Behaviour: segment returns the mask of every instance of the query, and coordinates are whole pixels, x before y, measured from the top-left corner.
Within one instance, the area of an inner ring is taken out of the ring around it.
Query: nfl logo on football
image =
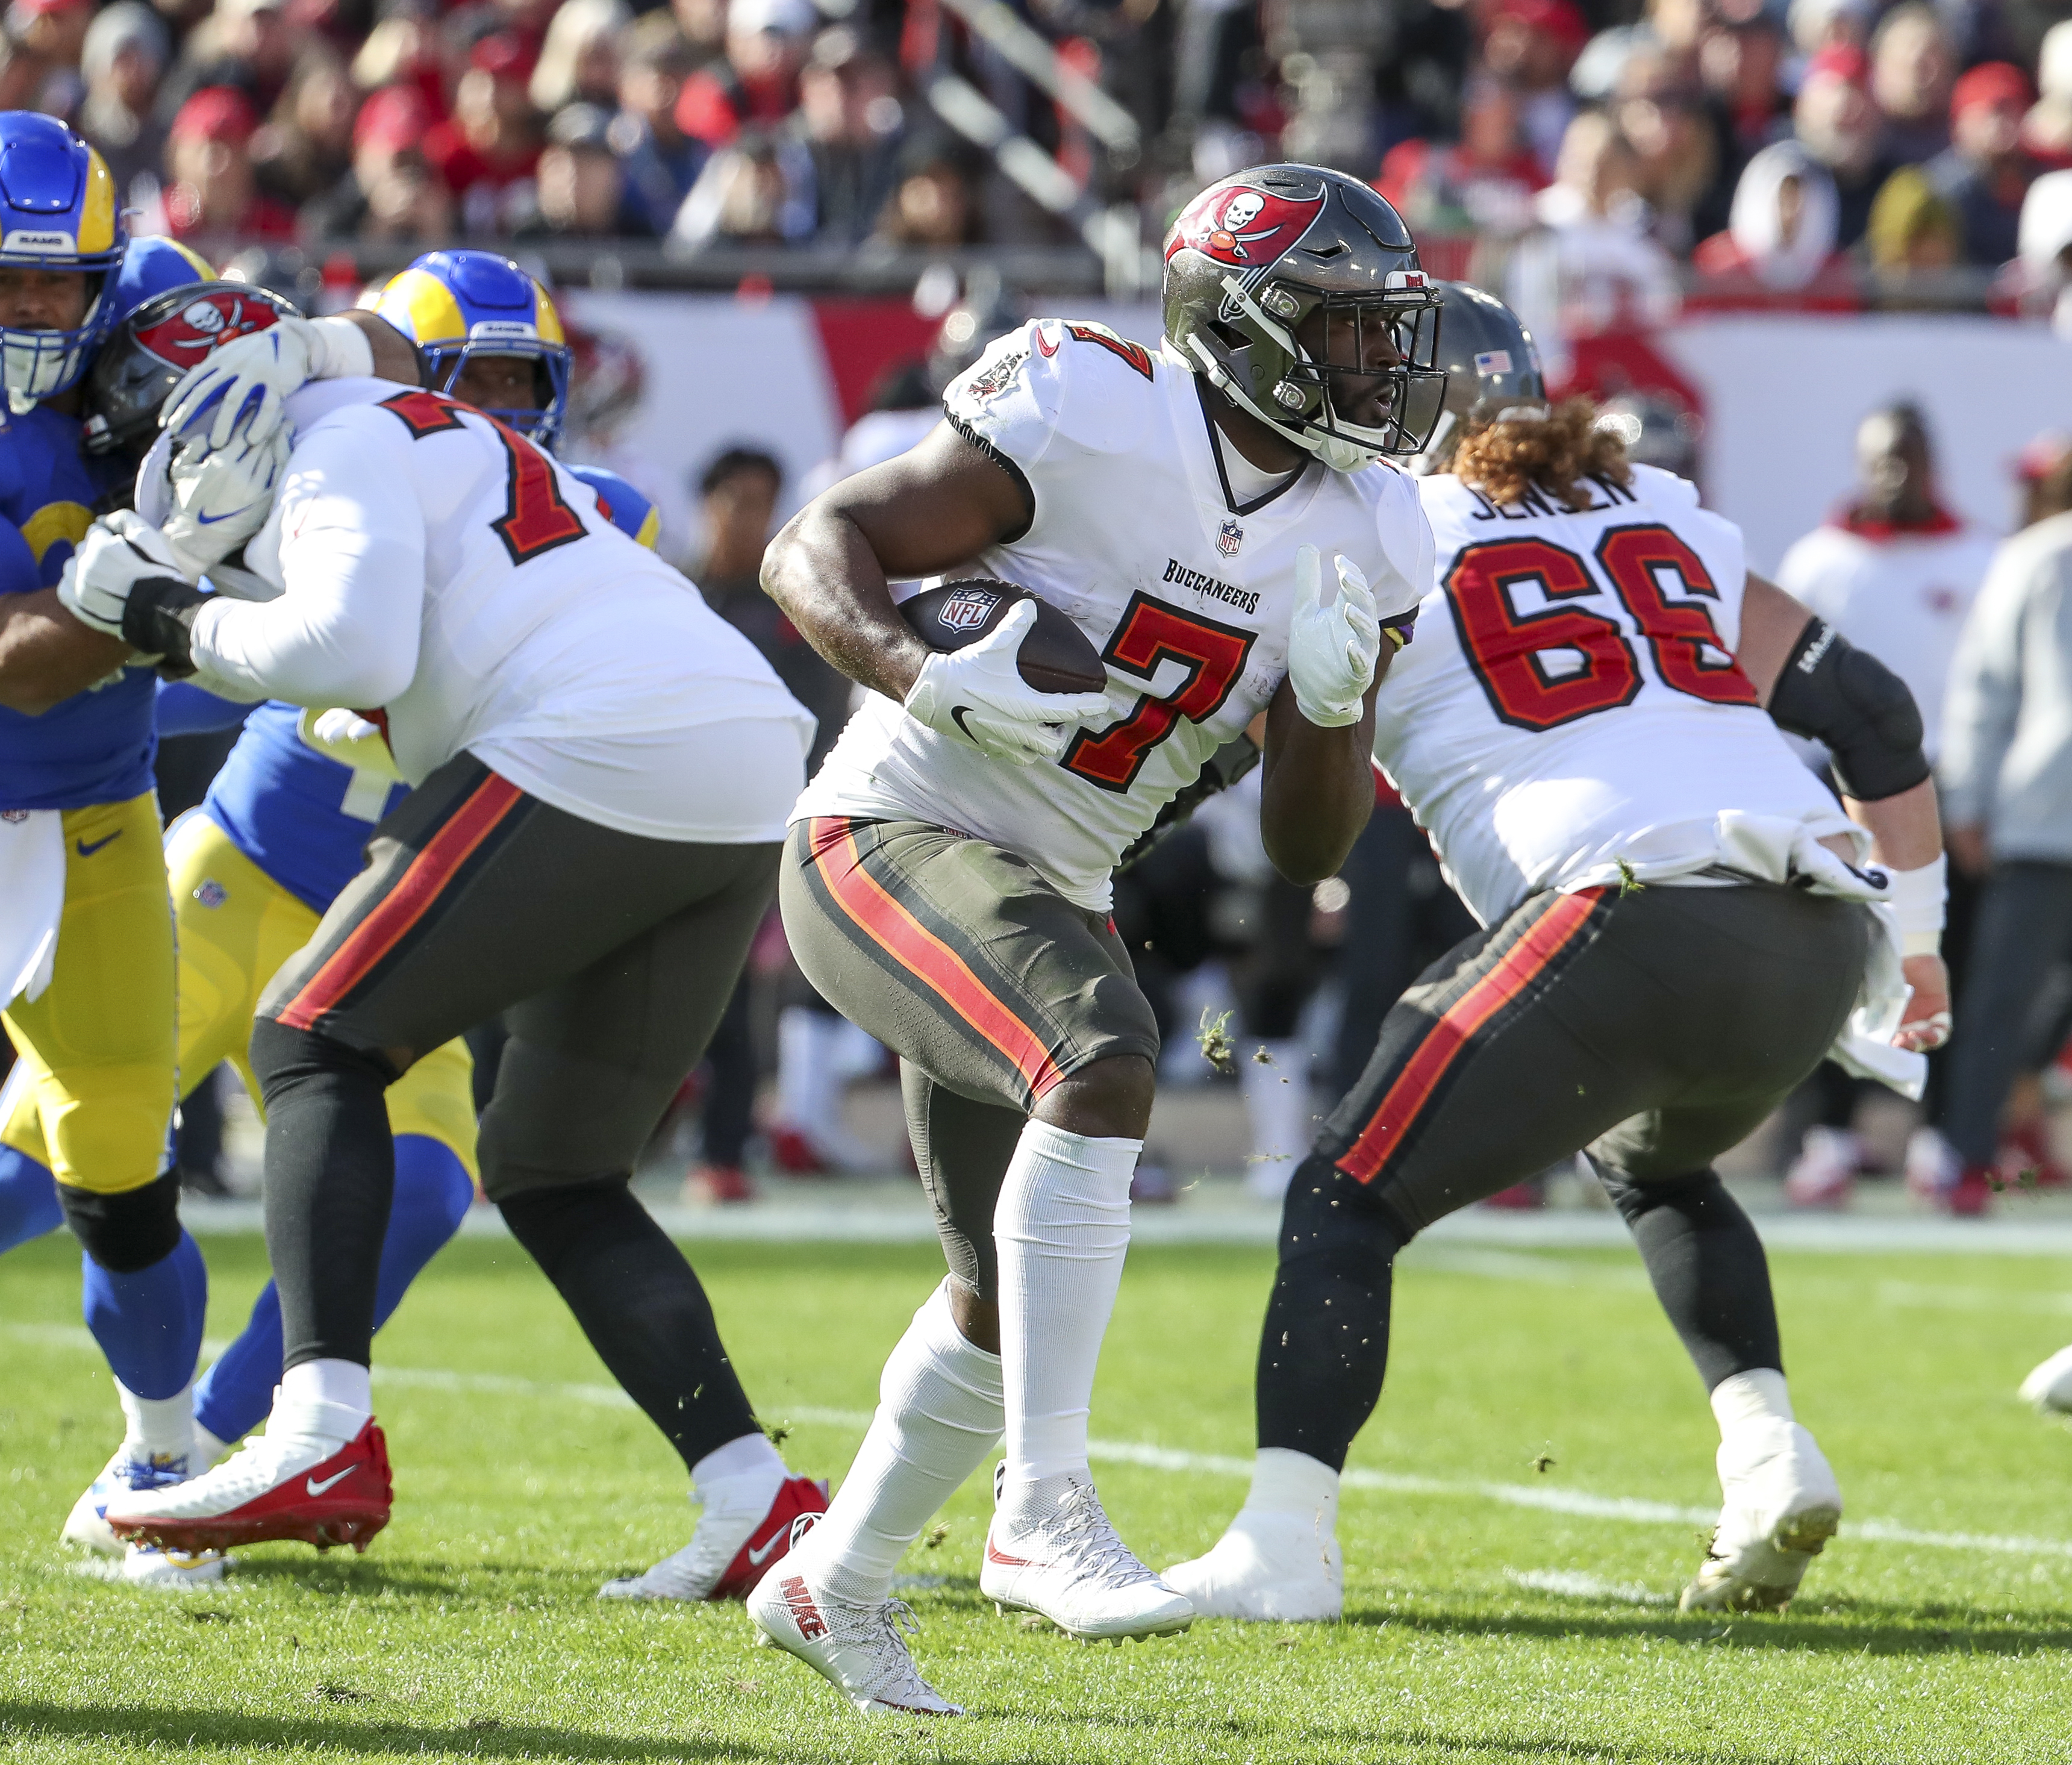
[[[974,630],[983,624],[997,603],[999,596],[986,590],[974,589],[960,591],[944,603],[936,615],[942,624],[955,631]]]
[[[1244,539],[1244,529],[1235,520],[1227,520],[1222,524],[1215,542],[1219,553],[1226,557],[1233,556],[1240,549]]]

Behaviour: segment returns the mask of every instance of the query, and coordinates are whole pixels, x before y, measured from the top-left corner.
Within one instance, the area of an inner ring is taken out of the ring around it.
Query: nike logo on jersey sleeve
[[[75,842],[77,855],[83,858],[88,858],[121,836],[122,829],[119,829],[91,844],[81,839]]]

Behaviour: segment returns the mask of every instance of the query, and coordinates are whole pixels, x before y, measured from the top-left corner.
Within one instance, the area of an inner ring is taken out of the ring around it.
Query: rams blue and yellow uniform
[[[154,677],[138,667],[33,717],[0,706],[0,811],[61,811],[66,868],[64,903],[51,978],[37,998],[16,998],[0,1014],[22,1058],[51,1167],[60,1182],[100,1195],[122,1194],[151,1183],[160,1173],[175,1089],[174,944],[153,786]],[[81,451],[80,419],[41,402],[18,410],[12,355],[0,354],[10,372],[10,408],[0,421],[0,594],[34,592],[55,585],[113,475]],[[155,294],[208,274],[201,259],[167,241],[134,242],[92,305],[114,316]],[[113,219],[91,212],[105,167],[80,143],[91,162],[78,237],[82,249],[120,232]],[[14,336],[70,336],[72,333],[0,333],[0,352],[12,351]],[[20,218],[0,207],[1,226]]]

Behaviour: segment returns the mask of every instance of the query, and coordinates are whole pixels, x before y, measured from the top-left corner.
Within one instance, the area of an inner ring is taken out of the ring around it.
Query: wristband
[[[345,317],[335,316],[309,322],[311,338],[321,345],[320,359],[311,360],[311,378],[372,377],[376,372],[372,340],[360,327]]]
[[[1939,953],[1947,896],[1947,855],[1939,854],[1928,864],[1910,870],[1887,869],[1889,899],[1901,935],[1903,953],[1909,956]]]

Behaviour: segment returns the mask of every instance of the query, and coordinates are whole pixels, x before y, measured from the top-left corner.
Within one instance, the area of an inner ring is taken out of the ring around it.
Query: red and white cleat
[[[382,1430],[370,1418],[343,1448],[335,1437],[295,1428],[296,1416],[291,1412],[271,1417],[267,1431],[211,1471],[166,1488],[125,1493],[111,1497],[106,1506],[106,1522],[116,1536],[189,1553],[270,1541],[299,1540],[323,1549],[347,1544],[360,1551],[390,1520],[393,1484]]]
[[[768,1485],[760,1478],[746,1476],[717,1480],[706,1491],[703,1508],[689,1544],[639,1575],[615,1578],[599,1589],[599,1598],[705,1601],[743,1598],[791,1550],[825,1510],[828,1497],[826,1483],[800,1476],[788,1478],[771,1497],[763,1495]],[[737,1493],[728,1484],[745,1486]]]
[[[1799,1154],[1785,1177],[1785,1194],[1788,1204],[1796,1209],[1840,1211],[1849,1207],[1857,1175],[1863,1167],[1865,1155],[1862,1139],[1851,1129],[1816,1125],[1807,1129]]]

